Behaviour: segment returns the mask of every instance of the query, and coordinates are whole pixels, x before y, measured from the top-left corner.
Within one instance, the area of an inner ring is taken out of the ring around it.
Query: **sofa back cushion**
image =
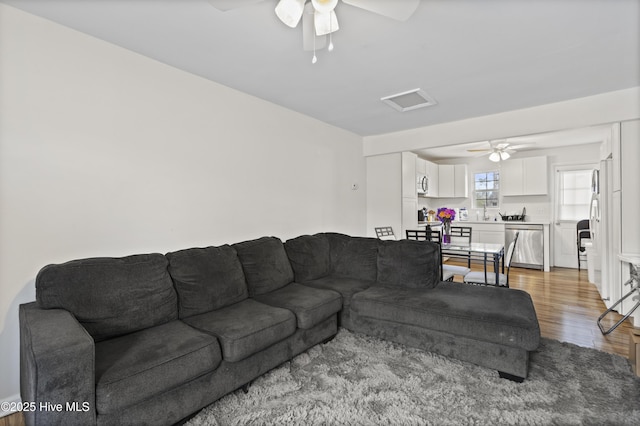
[[[248,297],[248,292],[242,267],[235,249],[227,244],[219,247],[194,248],[173,252],[166,255],[169,261],[169,270],[178,294],[179,306],[179,317],[183,318],[212,311],[238,302]]]
[[[233,246],[236,250],[243,268],[248,288],[249,295],[253,296],[262,294],[279,289],[294,281],[294,274],[288,258],[281,240],[275,237],[263,237],[258,239],[234,244]]]
[[[379,241],[378,264],[378,283],[385,286],[393,286],[413,288],[435,288],[440,281],[440,247],[438,243],[425,241],[401,240],[397,241]]]
[[[367,281],[376,281],[377,273],[378,240],[374,238],[354,237],[337,233],[325,233],[330,245],[331,270],[331,274],[337,276],[362,280]]]
[[[167,259],[162,254],[146,254],[117,258],[95,258],[76,260],[61,264],[45,266],[38,274],[36,280],[36,298],[41,308],[48,309],[60,308],[71,312],[93,337],[97,341],[103,340],[165,323],[177,319],[178,311],[177,296],[167,269]]]
[[[321,278],[329,275],[331,268],[330,246],[326,235],[320,234],[315,235],[305,235],[285,241],[285,249],[294,273],[295,281],[301,283]]]

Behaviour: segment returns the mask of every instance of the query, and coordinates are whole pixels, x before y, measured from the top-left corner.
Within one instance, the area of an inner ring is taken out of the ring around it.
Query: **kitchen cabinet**
[[[468,195],[467,168],[467,164],[458,164],[454,165],[438,165],[438,197],[443,198],[466,198]]]
[[[505,227],[502,222],[484,223],[466,223],[462,221],[459,221],[456,226],[472,226],[472,242],[483,243],[492,243],[505,244]]]
[[[500,191],[503,196],[548,195],[547,156],[540,156],[538,157],[530,157],[518,159],[510,159],[502,162],[500,168]]]
[[[424,159],[417,157],[416,160],[416,175],[426,175],[427,173],[426,166],[427,161]]]
[[[429,180],[429,188],[428,192],[425,196],[434,197],[439,197],[439,167],[437,164],[427,161],[426,162],[426,174]]]

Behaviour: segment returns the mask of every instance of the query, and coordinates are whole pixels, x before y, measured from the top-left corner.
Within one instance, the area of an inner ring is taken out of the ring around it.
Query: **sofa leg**
[[[522,377],[499,371],[499,374],[500,378],[507,379],[513,381],[517,383],[521,383],[524,381],[524,377]]]
[[[325,339],[321,342],[321,344],[325,344],[328,343],[334,339],[336,335],[335,334]]]
[[[241,388],[243,392],[243,393],[247,394],[249,391],[249,387],[251,383],[251,382],[244,384]]]

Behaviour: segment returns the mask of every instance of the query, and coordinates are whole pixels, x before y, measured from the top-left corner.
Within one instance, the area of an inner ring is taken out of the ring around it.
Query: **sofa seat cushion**
[[[457,283],[442,283],[432,289],[417,289],[376,286],[354,295],[351,304],[351,313],[364,317],[404,324],[408,324],[483,341],[530,350],[536,349],[539,343],[540,331],[534,307],[530,295],[522,290],[473,286]]]
[[[330,316],[340,311],[342,307],[342,298],[340,294],[331,290],[314,288],[296,283],[292,283],[284,287],[264,295],[254,296],[255,300],[268,305],[287,309],[295,313],[297,320],[297,324],[298,328],[309,329]]]
[[[200,330],[216,336],[221,344],[223,357],[226,361],[233,362],[239,361],[288,337],[296,331],[296,316],[289,310],[267,305],[252,299],[247,299],[238,303],[207,313],[190,317],[183,321]]]
[[[216,369],[222,359],[220,345],[215,337],[195,329],[177,320],[168,323],[126,335],[96,343],[95,348],[96,393],[96,408],[98,413],[111,413],[149,398],[192,380]]]
[[[328,289],[336,291],[341,294],[344,308],[350,306],[353,295],[358,292],[365,290],[376,283],[373,281],[366,281],[358,279],[331,275],[314,280],[304,282],[303,284],[309,286],[316,288]]]

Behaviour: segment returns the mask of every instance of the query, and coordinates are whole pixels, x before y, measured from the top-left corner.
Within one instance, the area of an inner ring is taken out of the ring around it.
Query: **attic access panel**
[[[381,98],[381,100],[395,109],[401,112],[404,112],[420,108],[436,105],[437,103],[434,99],[425,92],[419,88]]]

